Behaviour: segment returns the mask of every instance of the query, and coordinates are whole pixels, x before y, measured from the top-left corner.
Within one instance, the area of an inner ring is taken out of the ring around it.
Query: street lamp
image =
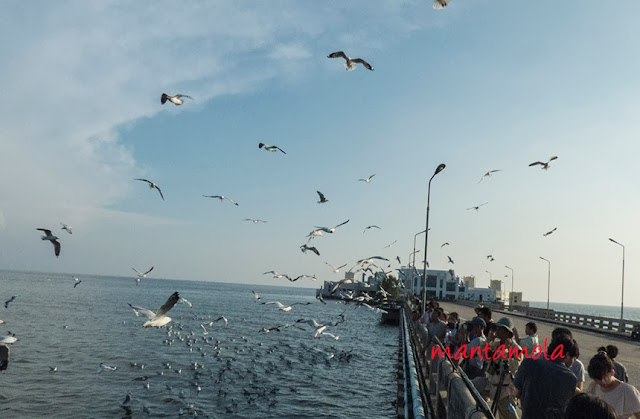
[[[427,230],[422,230],[424,231],[419,232],[414,235],[414,239],[413,254],[413,263],[415,267],[415,253],[417,252],[416,249],[416,243],[417,235],[424,233]]]
[[[430,192],[431,182],[435,176],[443,170],[446,166],[443,162],[437,166],[437,167],[430,179],[428,183],[428,193],[426,215],[425,238],[424,252],[425,256],[423,271],[423,282],[424,286],[423,293],[423,312],[425,311],[426,305],[426,293],[427,271],[427,252],[428,240],[429,222],[430,200]]]
[[[622,264],[622,287],[621,308],[621,313],[620,318],[622,323],[623,317],[623,313],[624,291],[624,284],[625,262],[625,246],[611,238],[609,238],[610,241],[621,246],[623,251]]]
[[[538,257],[541,259],[547,262],[548,264],[548,291],[547,306],[547,310],[549,310],[550,296],[550,261],[542,257]]]
[[[513,280],[514,274],[514,270],[508,266],[505,265],[506,268],[510,270],[511,270],[511,277],[512,287],[511,294],[513,294],[514,290]],[[513,298],[514,297],[510,297],[509,302],[510,306],[510,310],[512,309],[511,306],[511,302]]]

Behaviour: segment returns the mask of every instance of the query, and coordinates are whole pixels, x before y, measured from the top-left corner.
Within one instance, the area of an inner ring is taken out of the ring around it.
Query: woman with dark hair
[[[587,370],[590,377],[594,380],[587,389],[587,393],[593,394],[607,402],[615,411],[619,418],[625,419],[633,417],[640,419],[640,392],[634,387],[615,378],[614,363],[605,351],[599,351],[590,361]]]
[[[598,351],[605,351],[614,364],[615,376],[617,379],[626,383],[628,382],[628,377],[626,367],[622,364],[614,360],[618,354],[618,350],[617,346],[613,345],[609,345],[605,348],[604,346],[599,348]]]
[[[593,395],[586,393],[577,393],[568,403],[565,415],[565,419],[616,419],[617,417],[614,409],[603,400]]]

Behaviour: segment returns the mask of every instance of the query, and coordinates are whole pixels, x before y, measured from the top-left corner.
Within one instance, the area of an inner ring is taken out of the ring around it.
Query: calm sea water
[[[0,334],[15,333],[19,340],[11,348],[11,360],[8,370],[0,374],[0,417],[13,418],[57,417],[64,418],[178,417],[181,410],[185,417],[336,418],[394,417],[393,403],[397,389],[395,381],[398,327],[379,325],[380,315],[366,308],[333,302],[323,305],[318,302],[312,289],[201,282],[145,279],[136,287],[133,279],[86,276],[79,276],[82,281],[74,290],[74,280],[68,275],[0,271],[0,300],[3,304],[12,295],[19,296],[7,308],[0,306],[0,318],[8,323],[0,326]],[[128,303],[156,311],[175,290],[194,305],[178,304],[168,314],[174,319],[170,337],[167,328],[143,329],[144,318],[135,316]],[[320,322],[336,321],[345,310],[346,321],[332,329],[339,339],[313,339],[314,329],[306,324],[303,331],[293,327],[263,334],[260,329],[294,322],[300,318],[313,318]],[[290,312],[278,311],[276,305],[261,305],[254,301],[252,289],[261,295],[263,301],[280,301],[286,305],[296,302],[313,302],[308,305],[294,305]],[[100,363],[116,366],[118,370],[95,373]],[[208,322],[223,315],[230,320],[227,327],[222,321],[208,327]],[[127,410],[121,406],[128,392],[133,397]],[[133,380],[147,375],[147,381]],[[209,334],[204,336],[203,322]]]
[[[620,306],[589,305],[585,304],[559,303],[550,302],[550,308],[557,311],[579,314],[584,314],[598,316],[620,319]],[[640,308],[636,307],[632,307],[624,306],[624,319],[629,320],[640,321]],[[530,302],[531,307],[546,308],[546,301],[544,302]]]

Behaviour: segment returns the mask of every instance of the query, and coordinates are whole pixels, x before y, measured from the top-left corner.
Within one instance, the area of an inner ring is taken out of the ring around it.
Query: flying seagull
[[[446,242],[442,244],[441,247],[441,248],[445,246],[446,245],[450,245],[448,244],[450,243]]]
[[[388,248],[390,247],[398,241],[396,240],[393,241],[393,242],[383,248]]]
[[[319,196],[319,201],[316,202],[319,203],[321,203],[320,204],[328,202],[328,201],[323,193],[319,191],[317,191],[317,193]]]
[[[4,306],[5,304],[5,308],[8,308],[9,303],[11,303],[18,297],[16,296],[12,296],[9,300],[5,301]]]
[[[363,235],[368,229],[375,228],[382,230],[381,229],[379,226],[375,225],[369,225],[371,226],[367,226],[363,231]]]
[[[558,158],[557,156],[551,156],[547,162],[536,161],[528,165],[531,167],[531,166],[540,165],[543,170],[548,170],[550,162]]]
[[[367,69],[373,71],[373,67],[368,63],[364,60],[360,58],[351,58],[346,55],[343,51],[338,51],[332,53],[327,56],[327,58],[343,58],[345,61],[345,66],[346,70],[354,70],[357,66],[354,64],[359,64],[363,65]]]
[[[178,302],[180,297],[178,292],[174,292],[168,299],[160,308],[157,313],[155,313],[149,310],[144,308],[138,307],[128,304],[134,311],[136,315],[142,314],[148,318],[149,320],[142,325],[146,328],[153,327],[160,327],[166,325],[173,320],[165,314]]]
[[[154,269],[153,265],[151,268],[146,271],[147,272],[142,273],[136,269],[134,268],[132,268],[136,273],[139,279],[140,278],[146,278],[147,274],[148,274]]]
[[[449,256],[447,256],[448,258],[448,263],[454,264],[454,263],[453,259]]]
[[[339,224],[331,228],[316,226],[314,227],[319,230],[314,230],[311,234],[314,236],[318,235],[322,235],[321,232],[334,233],[337,228],[349,222],[351,220],[346,220],[346,221]],[[319,232],[321,234],[312,234],[315,232]]]
[[[356,264],[371,264],[373,263],[373,259],[376,259],[385,261],[389,261],[389,259],[379,256],[373,256],[371,257],[362,259],[357,261]]]
[[[214,195],[210,196],[206,195],[203,195],[203,197],[218,199],[222,202],[225,198],[226,199],[230,202],[236,206],[239,206],[239,204],[234,200],[226,196],[222,195]]]
[[[489,203],[488,202],[484,202],[486,203],[480,204],[480,205],[468,208],[466,209],[469,210],[473,209],[477,211],[478,211],[480,207],[485,205]]]
[[[547,232],[542,235],[545,236],[545,237],[551,234],[558,229],[556,228],[558,227],[554,228],[550,231]]]
[[[78,286],[78,285],[83,281],[76,277],[73,277],[74,281],[75,281],[74,286],[74,288]]]
[[[495,258],[491,255],[487,255],[487,259],[491,262],[495,261]]]
[[[167,100],[174,104],[178,106],[183,104],[183,100],[180,98],[188,98],[193,100],[193,98],[187,95],[179,94],[178,94],[174,96],[167,95],[166,93],[162,93],[161,98],[161,104],[165,104]]]
[[[319,256],[320,254],[316,247],[310,247],[306,245],[308,244],[303,244],[300,248],[303,253],[305,253],[309,250]]]
[[[490,170],[482,176],[479,182],[478,183],[482,182],[486,177],[491,177],[493,173],[498,172],[503,170],[500,169],[496,169],[494,170]]]
[[[256,292],[252,290],[252,291],[254,298],[255,302],[260,302],[261,298]]]
[[[255,224],[262,222],[263,223],[267,223],[267,221],[258,219],[251,219],[245,218],[244,221],[250,221],[254,223]]]
[[[62,226],[62,230],[66,230],[69,234],[72,234],[72,227],[64,223],[60,223]]]
[[[441,10],[445,8],[448,4],[450,0],[434,0],[432,7],[435,10]]]
[[[374,174],[373,174],[368,177],[364,179],[358,179],[358,181],[364,181],[366,183],[370,183],[372,178],[376,175]]]
[[[157,189],[162,199],[164,200],[163,194],[160,188],[154,183],[146,179],[140,178],[138,178],[134,180],[136,180],[146,182],[150,185],[148,186],[153,189],[153,188]]]
[[[43,228],[39,228],[36,230],[43,231],[45,235],[41,236],[42,241],[43,240],[48,240],[53,244],[54,248],[55,256],[58,257],[60,253],[61,247],[60,243],[56,240],[59,238],[53,235],[52,234],[51,230]]]
[[[260,147],[258,148],[264,148],[266,151],[275,152],[278,150],[282,152],[283,154],[287,154],[282,149],[277,146],[273,145],[272,146],[268,146],[261,142],[258,146]]]
[[[340,266],[336,267],[326,262],[324,263],[326,264],[332,268],[333,273],[337,273],[339,272],[341,268],[345,267],[347,265],[346,263]]]

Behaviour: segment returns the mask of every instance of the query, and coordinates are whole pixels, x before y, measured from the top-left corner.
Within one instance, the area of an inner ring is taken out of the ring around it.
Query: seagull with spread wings
[[[319,197],[319,201],[316,202],[320,204],[324,203],[328,202],[328,201],[323,193],[319,191],[317,191],[317,193]]]
[[[384,248],[388,248],[392,246],[393,244],[397,243],[397,240],[394,240],[393,242],[383,248],[384,250]]]
[[[142,178],[138,178],[134,180],[142,181],[148,183],[150,188],[155,189],[158,191],[162,199],[164,200],[164,197],[162,192],[158,185],[146,179]]]
[[[366,227],[365,228],[363,231],[363,235],[368,229],[375,228],[382,230],[381,229],[379,226],[375,225],[371,225]]]
[[[203,195],[203,197],[211,198],[215,199],[219,199],[221,202],[225,200],[226,199],[231,203],[235,205],[235,206],[239,206],[239,204],[234,200],[226,196],[222,195],[213,195],[209,196],[207,195]]]
[[[78,285],[83,281],[76,277],[73,277],[75,283],[74,284],[74,288],[78,286]]]
[[[154,268],[153,266],[145,272],[143,273],[132,267],[132,271],[133,269],[136,273],[138,278],[146,278],[147,274],[149,274]]]
[[[284,154],[286,154],[286,152],[282,150],[282,149],[275,145],[269,146],[261,142],[258,144],[259,148],[263,148],[267,151],[273,152],[280,151]]]
[[[72,234],[72,227],[66,224],[61,222],[60,224],[62,225],[62,230],[64,230],[68,232],[70,234]]]
[[[496,169],[494,170],[490,170],[483,175],[478,183],[482,182],[485,178],[491,177],[493,173],[498,172],[503,170],[499,169]]]
[[[254,224],[263,223],[267,223],[267,221],[258,219],[250,219],[246,218],[246,219],[243,220],[246,221],[250,221],[254,223]]]
[[[162,93],[161,98],[161,104],[165,104],[168,100],[169,101],[177,106],[181,105],[184,103],[182,99],[183,98],[188,98],[193,100],[193,98],[187,95],[182,94],[178,94],[174,96],[167,95],[166,93]]]
[[[471,209],[478,211],[480,207],[484,206],[485,205],[489,203],[487,202],[484,203],[476,206],[474,206],[466,209],[469,210],[473,210]]]
[[[267,305],[271,304],[275,304],[278,308],[279,311],[287,312],[291,310],[293,305],[304,305],[311,304],[311,302],[301,302],[293,303],[288,306],[284,306],[281,302],[277,301],[271,301],[267,302],[262,302],[261,304]]]
[[[337,267],[334,266],[326,262],[324,262],[324,263],[332,268],[332,272],[335,273],[339,273],[340,269],[348,265],[346,263]]]
[[[350,71],[356,69],[356,64],[360,64],[367,69],[373,71],[373,67],[368,63],[364,60],[360,58],[351,58],[346,55],[343,51],[337,51],[328,55],[327,58],[343,58],[345,61],[345,66],[346,70]]]
[[[545,237],[551,234],[558,229],[556,228],[558,227],[554,228],[551,230],[543,234],[544,237],[545,235]]]
[[[316,231],[329,233],[331,234],[335,232],[337,228],[348,223],[351,220],[346,220],[346,221],[339,224],[331,228],[323,227],[319,226],[315,226],[316,229],[318,229],[311,233],[313,233]],[[312,234],[315,235],[323,235],[321,234]]]
[[[316,254],[316,255],[320,256],[320,253],[316,247],[311,247],[306,245],[308,244],[303,244],[300,248],[303,253],[305,253],[309,250]]]
[[[548,170],[550,162],[558,158],[557,156],[551,156],[547,162],[536,161],[528,165],[531,167],[531,166],[540,165],[543,170]]]
[[[144,328],[155,327],[160,327],[165,325],[172,321],[172,319],[166,315],[180,299],[179,292],[174,292],[155,314],[150,310],[128,304],[133,310],[137,317],[141,314],[150,319],[143,324]]]
[[[449,256],[447,256],[448,260],[448,263],[454,264],[454,263],[453,259]]]
[[[358,181],[362,181],[366,183],[370,183],[372,179],[375,175],[376,174],[373,174],[368,177],[363,179],[358,179]]]
[[[44,235],[40,237],[43,240],[47,240],[51,242],[53,244],[55,256],[58,257],[60,253],[61,248],[61,244],[58,241],[58,237],[52,234],[51,230],[43,228],[38,228],[37,230],[44,232]]]

